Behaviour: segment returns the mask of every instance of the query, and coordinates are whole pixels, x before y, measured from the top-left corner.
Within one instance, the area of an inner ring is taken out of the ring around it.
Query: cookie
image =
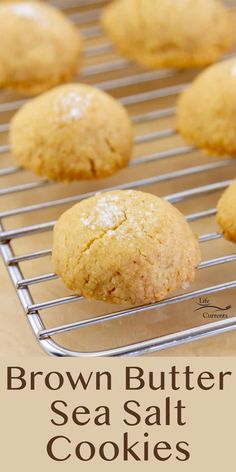
[[[36,2],[10,2],[0,4],[0,29],[1,33],[0,50],[0,87],[5,88],[14,89],[23,93],[32,95],[40,93],[52,87],[70,80],[76,73],[78,69],[80,61],[82,46],[81,38],[79,33],[75,26],[57,9],[43,3],[35,1]]]
[[[174,67],[179,68],[198,67],[205,66],[214,62],[227,50],[231,47],[234,39],[234,25],[230,14],[221,1],[213,0],[115,0],[105,8],[102,17],[102,23],[108,35],[123,55],[149,68]]]
[[[217,222],[219,225],[225,238],[230,241],[236,243],[236,180],[234,180],[230,187],[226,190],[221,198],[218,203],[217,208],[218,211],[217,216]]]
[[[167,202],[151,194],[137,191],[113,191],[92,197],[77,204],[63,214],[55,225],[52,256],[55,270],[66,286],[77,294],[89,299],[93,299],[120,304],[140,304],[154,302],[165,298],[171,291],[179,289],[194,280],[196,267],[200,261],[200,251],[198,242],[182,214],[173,206]]]
[[[231,59],[212,66],[200,74],[197,78],[182,95],[179,100],[177,108],[177,121],[176,125],[177,129],[189,143],[199,147],[209,154],[215,154],[219,155],[228,154],[236,157],[236,124],[235,120],[236,108],[236,59]]]
[[[10,142],[12,153],[23,167],[49,179],[57,181],[70,181],[82,179],[92,179],[110,176],[120,169],[126,166],[131,156],[133,138],[132,125],[126,110],[114,99],[104,92],[89,85],[77,84],[68,84],[51,90],[27,103],[13,118],[10,131]]]

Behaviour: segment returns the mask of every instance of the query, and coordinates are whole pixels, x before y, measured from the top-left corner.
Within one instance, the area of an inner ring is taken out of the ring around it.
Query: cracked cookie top
[[[131,190],[102,193],[79,203],[63,214],[56,224],[54,231],[53,254],[53,261],[56,273],[60,276],[65,285],[76,293],[90,299],[96,299],[112,303],[129,304],[149,303],[163,299],[170,291],[185,287],[194,279],[196,267],[200,260],[200,251],[198,242],[182,214],[173,206],[167,202],[151,194]]]
[[[45,176],[52,180],[65,181],[106,177],[111,175],[127,164],[131,156],[133,138],[132,125],[126,110],[114,99],[106,93],[88,85],[80,84],[68,84],[54,89],[30,101],[15,116],[11,124],[10,139],[12,151],[22,166],[33,171],[39,175]]]

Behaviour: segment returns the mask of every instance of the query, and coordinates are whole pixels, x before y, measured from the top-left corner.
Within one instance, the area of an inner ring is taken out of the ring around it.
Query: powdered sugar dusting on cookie
[[[98,225],[107,228],[113,227],[114,225],[118,224],[124,213],[120,206],[116,201],[115,196],[102,196],[97,202],[96,209]]]
[[[190,286],[190,283],[188,282],[184,282],[182,286],[183,291],[184,290],[188,290]]]
[[[82,216],[81,220],[82,224],[92,230],[104,230],[109,238],[114,238],[118,240],[127,239],[125,240],[131,239],[135,236],[137,238],[142,238],[148,226],[152,225],[153,208],[144,212],[143,207],[143,201],[139,202],[139,207],[135,209],[135,213],[133,214],[129,207],[125,209],[124,201],[121,199],[119,195],[113,193],[109,194],[100,194],[102,193],[96,195],[97,201],[92,213],[89,214],[85,212]],[[136,195],[132,190],[131,193],[127,192],[131,197]],[[145,226],[144,223],[144,216],[145,218]]]
[[[55,110],[57,114],[59,114],[60,118],[64,122],[69,122],[81,119],[86,112],[91,102],[92,97],[92,93],[89,93],[83,96],[73,91],[68,92],[60,96],[59,100],[57,99],[55,106]]]
[[[7,6],[12,13],[20,17],[23,17],[28,19],[39,23],[44,26],[48,26],[49,24],[48,19],[43,14],[40,10],[37,5],[30,4],[26,3],[22,3],[16,4],[15,3]]]
[[[87,216],[86,215],[82,216],[81,221],[83,225],[88,227],[93,230],[101,228],[106,230],[107,229],[111,229],[115,226],[119,224],[124,217],[124,212],[118,202],[119,198],[117,195],[111,195],[105,196],[105,195],[98,198],[94,211],[91,215]]]
[[[81,221],[84,226],[89,226],[90,224],[91,223],[89,218],[83,218],[82,216]]]

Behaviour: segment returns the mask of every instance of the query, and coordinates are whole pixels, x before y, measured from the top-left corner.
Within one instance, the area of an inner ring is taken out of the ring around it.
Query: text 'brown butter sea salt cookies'
[[[74,25],[58,10],[42,2],[10,2],[0,4],[0,87],[14,89],[27,94],[36,94],[41,92],[61,83],[66,82],[73,77],[78,69],[81,53],[82,46],[80,34]]]
[[[168,67],[184,68],[204,66],[214,62],[233,44],[234,36],[234,27],[230,14],[221,1],[214,0],[116,0],[105,8],[102,18],[102,23],[107,33],[123,55],[147,67],[153,68]]]
[[[236,243],[236,180],[234,180],[230,187],[226,190],[221,198],[218,203],[217,207],[218,211],[217,216],[217,221],[220,226],[225,238],[230,241]]]
[[[228,154],[236,157],[236,122],[235,118],[236,114],[236,59],[231,59],[212,66],[200,74],[197,78],[181,96],[177,108],[177,129],[189,143],[197,146],[203,149],[209,154],[215,154],[219,155]]]
[[[74,292],[87,298],[122,304],[136,304],[154,302],[162,299],[171,291],[182,287],[187,283],[193,281],[196,267],[200,261],[200,251],[198,242],[183,216],[177,209],[167,202],[151,194],[135,191],[114,191],[109,193],[99,194],[92,198],[82,201],[63,214],[55,225],[53,248],[53,260],[55,271],[60,277],[66,286]]]
[[[12,153],[23,167],[52,180],[61,181],[71,181],[81,179],[91,179],[109,176],[126,166],[131,156],[133,141],[132,125],[126,110],[114,99],[106,93],[88,85],[78,84],[68,84],[56,88],[28,102],[13,118],[10,131],[10,141]]]

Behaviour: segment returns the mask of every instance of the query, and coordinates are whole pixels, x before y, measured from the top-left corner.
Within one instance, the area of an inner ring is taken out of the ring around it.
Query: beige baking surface
[[[201,315],[194,315],[194,301],[182,304],[105,324],[105,325],[72,332],[54,337],[58,343],[68,348],[84,351],[100,349],[129,343],[173,332],[206,322]],[[114,177],[98,183],[76,183],[69,186],[57,184],[28,192],[22,192],[1,198],[1,211],[98,189],[122,183],[203,164],[222,161],[221,159],[205,157],[199,152],[192,153],[158,161],[120,172]],[[0,355],[44,355],[37,343],[30,329],[5,269],[1,264]],[[146,187],[147,191],[154,192],[160,196],[234,177],[236,173],[236,162],[220,169],[173,180]],[[78,302],[41,312],[47,328],[108,312],[117,309],[104,304],[85,302]],[[235,355],[236,332],[159,353],[154,355]],[[177,75],[112,90],[113,96],[122,97],[184,83],[194,78],[195,72],[184,72]],[[235,279],[236,263],[231,263],[200,272],[193,286],[193,290]],[[4,220],[5,230],[56,219],[66,207],[60,207],[54,209],[31,213]],[[155,140],[135,146],[134,158],[186,145],[178,135],[167,138]],[[37,250],[49,248],[51,244],[51,232],[14,240],[12,245],[17,255]],[[70,295],[58,280],[32,287],[35,303]],[[220,191],[176,205],[187,214],[215,207]],[[203,260],[235,253],[235,246],[222,240],[217,240],[202,244]],[[176,96],[167,97],[140,104],[132,104],[128,108],[132,115],[175,106]],[[84,82],[95,83],[140,73],[140,69],[133,64],[125,68],[116,71],[81,77]],[[53,272],[50,257],[20,264],[25,278]],[[173,127],[175,118],[171,117],[135,125],[136,134],[141,135]],[[87,55],[84,60],[84,67],[119,59],[113,50],[96,55]],[[22,172],[8,177],[1,178],[1,187],[39,180],[27,172]],[[217,230],[214,218],[207,218],[191,224],[196,234],[206,234]],[[231,290],[219,295],[214,295],[213,301],[221,306],[232,304],[231,316],[236,303],[235,292]],[[85,47],[101,45],[107,40],[102,36],[86,40]],[[1,155],[1,167],[15,165],[14,159],[8,155]],[[0,97],[2,103],[19,98],[12,93],[3,93]],[[1,123],[5,123],[12,113],[2,113],[0,117]],[[0,144],[5,144],[7,140],[6,134],[0,134]],[[96,24],[92,21],[82,27],[90,27]]]

